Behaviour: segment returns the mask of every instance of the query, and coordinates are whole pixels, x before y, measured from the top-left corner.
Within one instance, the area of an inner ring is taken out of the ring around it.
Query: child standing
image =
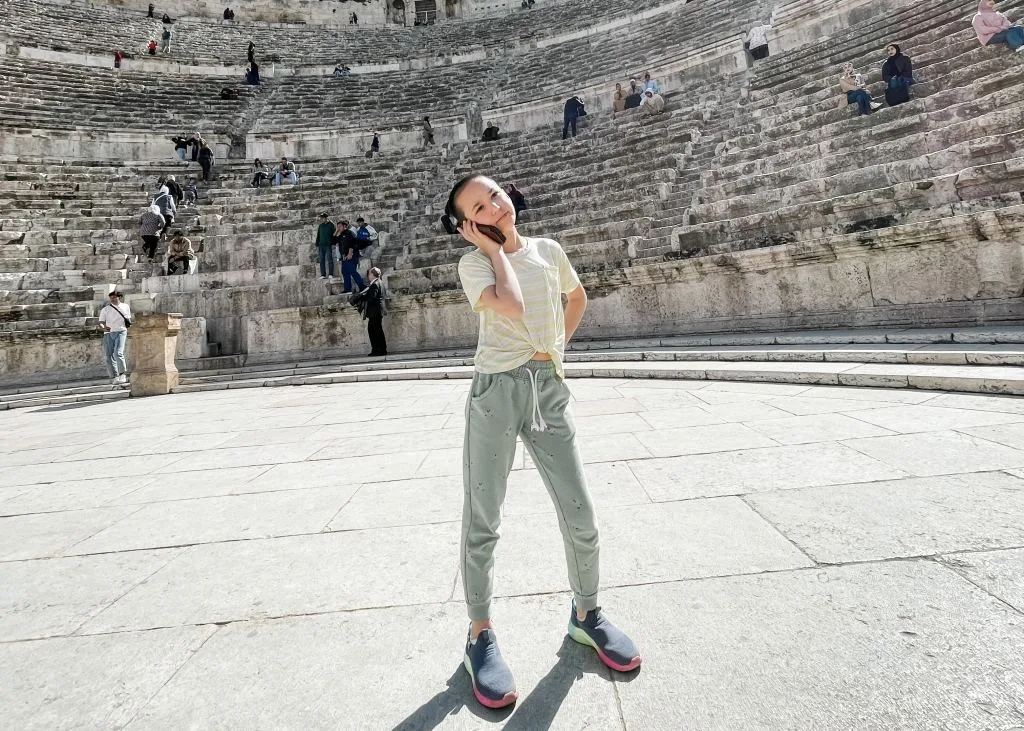
[[[576,641],[594,648],[605,665],[622,673],[639,667],[641,658],[632,640],[608,621],[598,608],[599,559],[598,529],[575,437],[575,427],[562,364],[565,345],[575,331],[586,309],[587,298],[578,276],[558,243],[548,238],[528,238],[517,233],[514,203],[496,182],[478,174],[460,180],[451,191],[442,222],[450,233],[457,231],[477,249],[460,258],[459,273],[464,291],[480,320],[475,372],[467,404],[464,446],[464,503],[460,570],[471,624],[463,658],[478,702],[490,708],[500,708],[516,702],[517,694],[512,674],[499,652],[491,619],[493,552],[497,542],[501,508],[518,436],[527,448],[555,505],[563,540],[573,598],[568,633]],[[568,296],[564,312],[561,296]]]

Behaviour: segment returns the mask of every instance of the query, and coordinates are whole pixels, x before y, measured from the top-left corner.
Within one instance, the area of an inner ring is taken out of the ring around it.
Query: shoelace
[[[537,379],[538,373],[532,370],[527,370],[532,384],[533,416],[531,430],[541,432],[546,431],[547,426],[542,416],[539,401],[538,381]]]

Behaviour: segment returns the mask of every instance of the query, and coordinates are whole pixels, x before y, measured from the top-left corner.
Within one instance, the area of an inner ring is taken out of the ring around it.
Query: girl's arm
[[[525,310],[524,300],[519,283],[503,250],[500,245],[488,252],[495,276],[495,284],[485,288],[481,294],[479,302],[482,306],[491,308],[499,314],[513,320],[521,319]]]
[[[567,294],[567,302],[564,313],[565,327],[565,343],[567,345],[578,327],[582,319],[588,304],[588,298],[584,287],[581,285]]]

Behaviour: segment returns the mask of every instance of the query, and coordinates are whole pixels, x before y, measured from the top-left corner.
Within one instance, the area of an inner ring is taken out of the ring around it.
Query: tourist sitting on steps
[[[630,80],[630,86],[625,99],[624,109],[631,109],[639,107],[642,100],[642,89],[635,78]]]
[[[660,93],[660,87],[657,81],[651,78],[650,72],[645,72],[644,77],[643,90],[645,91],[649,89],[656,93]]]
[[[158,45],[156,40],[151,39],[147,46],[147,49],[150,56],[155,56],[157,51]]]
[[[168,244],[167,253],[167,275],[181,275],[190,273],[191,263],[195,256],[191,241],[185,236],[181,230],[176,230]]]
[[[500,136],[500,129],[493,122],[489,122],[482,135],[481,140],[485,142],[498,140]]]
[[[333,256],[333,239],[335,228],[334,224],[330,221],[329,214],[325,212],[319,215],[314,245],[317,249],[319,267],[321,280],[333,281],[333,271],[334,267]]]
[[[1012,24],[1004,14],[996,11],[994,0],[980,0],[978,11],[973,18],[972,25],[977,35],[979,42],[984,46],[999,44],[1004,44],[1017,52],[1024,52],[1024,29],[1019,25]]]
[[[869,114],[880,108],[881,104],[873,102],[860,74],[855,74],[852,63],[846,62],[843,67],[843,74],[840,79],[839,84],[841,89],[845,94],[847,104],[857,104],[859,115]]]
[[[199,196],[199,192],[198,188],[193,180],[189,180],[186,190],[186,194],[185,203],[186,207],[189,207],[197,205]]]
[[[368,321],[368,336],[372,347],[368,357],[382,357],[387,355],[387,346],[382,324],[383,317],[387,314],[386,295],[381,277],[381,270],[373,266],[368,272],[369,283],[365,289],[353,293],[350,297],[350,303],[356,306],[361,315]]]
[[[620,112],[625,109],[626,97],[626,93],[622,88],[621,83],[616,83],[613,98],[613,112]]]
[[[254,160],[252,168],[252,177],[250,185],[254,188],[258,188],[262,186],[263,181],[267,179],[269,174],[266,166],[259,157]]]
[[[164,13],[162,17],[162,23],[166,25],[172,24],[176,21],[172,18],[166,13]]]
[[[239,94],[238,90],[231,87],[223,87],[220,91],[220,98],[223,100],[239,100]]]
[[[104,363],[113,386],[126,384],[128,380],[126,363],[124,354],[127,331],[131,324],[132,317],[129,305],[122,301],[123,295],[113,287],[108,294],[108,301],[101,310],[98,317],[99,328],[103,331],[103,347]]]
[[[161,233],[165,227],[165,221],[157,204],[151,204],[143,213],[140,219],[140,235],[143,242],[143,252],[152,263],[154,259]]]
[[[650,89],[645,89],[639,110],[642,115],[647,116],[663,113],[665,106],[665,102],[663,97],[659,94]]]
[[[297,184],[297,176],[294,163],[290,162],[286,157],[282,157],[280,163],[277,167],[272,183],[274,185],[281,185],[285,179],[293,185]]]
[[[518,698],[514,677],[499,651],[491,618],[495,551],[506,485],[519,439],[529,452],[555,504],[568,508],[558,510],[573,597],[569,620],[569,637],[595,650],[602,663],[619,672],[635,671],[642,659],[633,641],[609,621],[599,608],[599,530],[576,437],[571,395],[563,369],[564,350],[586,312],[587,295],[564,249],[550,237],[526,237],[519,233],[512,201],[492,179],[473,174],[457,182],[449,196],[441,223],[449,233],[457,232],[476,249],[460,257],[458,275],[472,311],[478,314],[478,344],[474,360],[475,370],[467,402],[463,463],[465,499],[463,509],[460,569],[469,624],[464,659],[476,700],[487,708],[503,708]]]
[[[563,107],[563,123],[562,140],[566,139],[570,130],[574,138],[577,133],[577,121],[579,117],[586,115],[585,104],[579,95],[574,95],[566,100]]]
[[[341,65],[335,67],[331,75],[336,78],[340,78],[345,77],[350,75],[351,71],[350,67],[346,65]]]
[[[909,87],[914,83],[911,60],[900,51],[900,47],[896,44],[890,44],[886,50],[888,57],[881,68],[881,76],[886,85],[885,95],[887,104],[892,107],[910,101]]]

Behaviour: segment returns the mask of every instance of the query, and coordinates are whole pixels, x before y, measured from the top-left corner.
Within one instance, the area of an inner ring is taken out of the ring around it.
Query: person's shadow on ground
[[[588,673],[599,674],[611,683],[611,674],[600,662],[593,651],[578,644],[566,635],[557,651],[558,660],[529,694],[514,705],[500,710],[490,710],[480,705],[473,695],[468,674],[461,664],[446,682],[447,688],[426,702],[395,726],[394,731],[427,731],[437,728],[448,716],[453,715],[464,707],[481,719],[494,723],[509,719],[503,728],[507,731],[535,731],[549,728],[574,683]],[[629,682],[637,673],[633,672],[625,675],[616,675],[615,679]]]

